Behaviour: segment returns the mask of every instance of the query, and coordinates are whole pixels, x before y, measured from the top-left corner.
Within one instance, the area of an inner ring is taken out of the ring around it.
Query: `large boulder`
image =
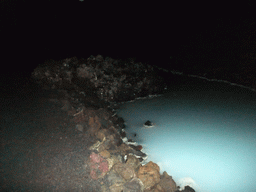
[[[159,166],[151,161],[150,162],[143,166],[141,166],[137,174],[139,179],[141,180],[144,185],[145,190],[146,189],[149,189],[153,187],[155,185],[160,182],[160,170]]]

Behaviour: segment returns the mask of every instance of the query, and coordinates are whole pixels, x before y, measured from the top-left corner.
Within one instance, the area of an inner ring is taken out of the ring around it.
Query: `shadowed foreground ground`
[[[67,113],[61,110],[60,107],[47,99],[31,97],[31,94],[25,94],[20,98],[14,98],[14,95],[9,95],[9,98],[1,98],[1,157],[0,161],[1,165],[1,190],[12,191],[78,191],[100,191],[100,185],[98,181],[92,181],[90,178],[90,172],[89,167],[85,163],[88,159],[90,154],[88,148],[94,142],[93,137],[89,137],[85,134],[75,129],[75,123],[71,121]]]

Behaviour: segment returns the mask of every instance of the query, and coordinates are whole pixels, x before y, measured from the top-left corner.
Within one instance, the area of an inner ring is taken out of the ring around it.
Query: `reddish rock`
[[[106,175],[105,174],[109,171],[108,166],[108,161],[101,156],[100,154],[95,154],[97,153],[92,152],[90,156],[90,164],[89,162],[90,168],[90,175],[92,179],[97,180],[97,179],[102,177]]]
[[[91,159],[93,163],[100,163],[101,159],[102,159],[100,155],[93,152],[92,153],[90,156],[90,160]]]
[[[100,162],[98,168],[102,173],[106,173],[108,170],[108,161],[104,160]]]

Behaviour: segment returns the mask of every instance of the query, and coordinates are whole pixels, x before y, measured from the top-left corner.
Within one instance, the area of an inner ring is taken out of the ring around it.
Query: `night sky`
[[[50,1],[2,0],[0,6],[0,19],[1,45],[4,49],[1,58],[1,64],[6,68],[1,70],[1,79],[12,74],[24,74],[28,75],[40,64],[50,59],[59,60],[70,57],[87,58],[91,55],[99,54],[117,59],[135,58],[139,61],[169,69],[184,70],[195,70],[223,66],[239,68],[241,64],[239,60],[240,54],[250,49],[248,42],[249,34],[255,30],[255,22],[252,16],[255,3],[248,1],[238,4],[220,5],[216,4],[175,3],[171,4],[151,3],[130,3],[111,4],[107,2],[95,4],[77,0],[67,1]]]

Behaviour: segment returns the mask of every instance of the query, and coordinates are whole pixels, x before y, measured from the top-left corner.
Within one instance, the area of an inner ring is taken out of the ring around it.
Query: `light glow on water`
[[[197,192],[209,192],[240,191],[245,190],[254,191],[256,186],[255,180],[256,164],[256,93],[246,89],[224,83],[216,82],[209,82],[197,79],[187,83],[182,83],[170,89],[170,92],[158,97],[147,99],[142,99],[123,104],[116,114],[123,117],[126,122],[126,130],[128,138],[131,138],[143,146],[143,151],[148,154],[147,161],[152,161],[156,163],[160,166],[161,172],[165,171],[172,176],[178,185],[182,186],[189,185],[194,188]],[[142,126],[148,120],[156,124],[155,127],[148,128]]]

